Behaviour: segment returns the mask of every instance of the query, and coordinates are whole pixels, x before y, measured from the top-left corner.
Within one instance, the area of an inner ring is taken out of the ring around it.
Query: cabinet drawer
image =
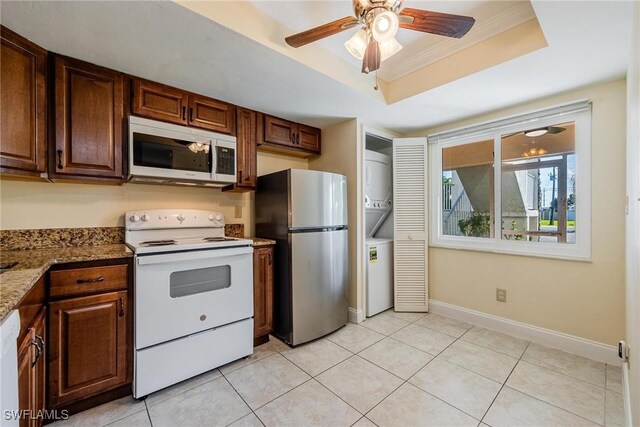
[[[71,295],[81,295],[104,291],[127,289],[127,265],[115,265],[113,266],[83,268],[55,271],[50,272],[50,293],[51,297],[57,297]]]

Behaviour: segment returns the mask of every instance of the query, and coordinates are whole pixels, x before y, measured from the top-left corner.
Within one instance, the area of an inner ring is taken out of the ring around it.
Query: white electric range
[[[126,212],[125,242],[134,252],[134,331],[135,351],[133,393],[135,398],[141,398],[153,392],[251,354],[253,350],[253,283],[252,240],[224,237],[224,218],[221,213],[199,210],[174,209]]]

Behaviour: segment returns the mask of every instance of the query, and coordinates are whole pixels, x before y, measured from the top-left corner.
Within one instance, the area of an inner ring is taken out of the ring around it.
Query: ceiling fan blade
[[[367,74],[380,68],[381,60],[381,52],[379,43],[372,37],[371,38],[364,54],[361,72]]]
[[[561,127],[549,126],[547,129],[549,134],[557,134],[562,132],[566,130],[566,128]]]
[[[466,16],[455,15],[410,8],[405,8],[400,13],[400,22],[399,26],[402,28],[456,38],[461,38],[471,29],[475,22],[474,18]],[[406,22],[404,17],[409,17],[413,18],[411,22]]]
[[[286,43],[295,48],[314,42],[321,39],[341,32],[347,29],[358,25],[359,21],[353,17],[344,17],[344,18],[334,21],[300,33],[285,38]]]

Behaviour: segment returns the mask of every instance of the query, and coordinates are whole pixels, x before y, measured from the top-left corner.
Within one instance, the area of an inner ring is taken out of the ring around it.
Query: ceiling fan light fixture
[[[358,60],[362,60],[368,43],[368,36],[367,31],[363,28],[354,34],[350,39],[346,41],[344,45],[348,52]]]
[[[403,47],[394,37],[387,42],[381,43],[380,47],[381,53],[381,62],[382,62],[399,52]]]
[[[394,38],[399,28],[399,20],[397,15],[389,10],[386,10],[376,15],[371,24],[372,37],[379,43],[384,43]]]
[[[529,130],[524,132],[524,135],[528,137],[536,137],[541,136],[547,133],[548,133],[548,128],[544,128]]]

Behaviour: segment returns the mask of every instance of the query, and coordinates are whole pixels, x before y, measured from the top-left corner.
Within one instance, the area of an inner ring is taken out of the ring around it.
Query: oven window
[[[170,275],[170,295],[173,299],[227,288],[231,286],[231,270],[229,265],[220,266],[198,269],[175,272]]]
[[[210,149],[210,145],[170,138],[142,134],[133,132],[133,149],[134,165],[148,167],[199,172],[211,173],[212,169]]]
[[[216,149],[217,156],[216,169],[217,174],[231,175],[235,175],[235,151],[233,148],[217,146]]]

